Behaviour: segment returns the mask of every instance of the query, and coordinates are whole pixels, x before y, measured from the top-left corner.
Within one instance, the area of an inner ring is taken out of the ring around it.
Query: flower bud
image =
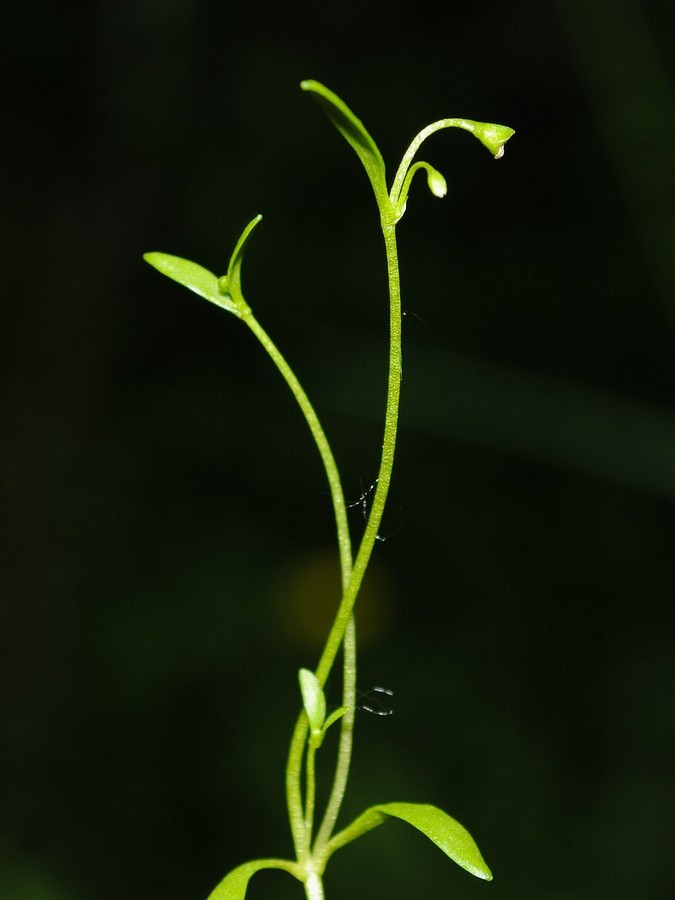
[[[504,146],[508,140],[512,137],[515,131],[510,127],[492,123],[488,123],[472,122],[474,134],[493,155],[495,159],[501,158],[504,153]]]

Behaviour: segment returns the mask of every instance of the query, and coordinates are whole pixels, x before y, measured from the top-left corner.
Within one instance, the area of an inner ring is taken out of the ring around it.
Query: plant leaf
[[[245,897],[249,880],[257,872],[263,869],[281,869],[289,872],[296,877],[295,866],[291,861],[272,859],[261,859],[247,862],[234,869],[225,877],[209,895],[208,900],[241,900]]]
[[[345,715],[347,711],[347,707],[340,707],[332,712],[325,720],[322,731],[325,734],[329,727],[339,720]]]
[[[325,696],[322,687],[315,674],[309,670],[304,668],[299,670],[299,679],[303,705],[313,734],[320,733],[324,723],[326,710]]]
[[[383,823],[388,816],[403,820],[424,834],[432,841],[449,857],[469,873],[484,880],[492,880],[492,875],[471,835],[462,825],[443,811],[433,805],[396,802],[372,806],[368,809],[345,829],[333,837],[328,845],[329,854],[377,826]]]
[[[385,165],[379,149],[361,121],[338,96],[319,82],[312,80],[301,81],[300,89],[310,92],[324,110],[331,121],[356,152],[365,168],[378,199],[382,197],[382,191],[386,195],[386,180]]]
[[[229,289],[237,293],[241,294],[241,268],[245,246],[252,232],[262,219],[262,215],[258,214],[255,218],[250,221],[247,225],[239,238],[231,257],[228,267],[227,278],[227,282]]]
[[[161,273],[184,286],[218,306],[239,315],[236,306],[229,295],[221,292],[218,278],[212,273],[196,263],[176,256],[159,252],[148,252],[142,258]]]

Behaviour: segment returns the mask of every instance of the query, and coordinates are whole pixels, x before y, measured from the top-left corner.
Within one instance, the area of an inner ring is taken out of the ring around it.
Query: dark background
[[[246,297],[305,382],[330,435],[352,502],[375,477],[381,435],[386,359],[386,279],[374,203],[357,159],[297,82],[316,77],[343,96],[379,142],[391,175],[413,134],[436,118],[457,115],[512,125],[518,132],[498,164],[467,134],[446,131],[426,143],[423,155],[446,174],[451,190],[441,203],[416,182],[399,233],[406,319],[401,441],[391,500],[361,616],[360,685],[393,688],[395,715],[385,719],[359,712],[353,777],[343,820],[375,802],[403,799],[437,803],[470,827],[496,877],[490,886],[466,876],[412,829],[390,823],[338,854],[327,870],[328,898],[670,898],[675,880],[672,849],[675,538],[675,29],[670,5],[616,0],[443,3],[230,4],[211,0],[97,0],[81,7],[36,0],[4,14],[2,278],[2,691],[0,897],[16,900],[202,900],[231,866],[254,857],[291,853],[282,795],[285,754],[298,704],[296,669],[317,661],[324,611],[336,605],[332,513],[316,452],[280,378],[242,325],[149,269],[140,254],[157,249],[193,258],[221,274],[242,226],[259,211],[265,216],[246,252]],[[251,882],[250,898],[298,898],[302,888],[280,873],[263,873]]]

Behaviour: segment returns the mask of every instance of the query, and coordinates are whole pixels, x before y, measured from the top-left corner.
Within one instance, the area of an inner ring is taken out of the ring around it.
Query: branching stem
[[[343,596],[316,671],[317,677],[323,687],[342,644],[343,648],[343,705],[347,710],[342,720],[334,780],[322,822],[312,848],[315,795],[314,748],[308,748],[305,759],[306,791],[303,804],[301,780],[308,728],[304,710],[296,722],[289,751],[286,779],[287,801],[291,831],[298,861],[321,860],[334,829],[346,788],[352,752],[356,686],[356,640],[353,608],[379,532],[392,474],[396,442],[401,376],[401,317],[400,284],[393,208],[388,204],[381,214],[388,273],[390,309],[389,375],[381,462],[370,512],[356,560],[352,567],[351,547],[344,496],[334,456],[319,420],[304,390],[283,356],[248,308],[242,316],[272,359],[289,386],[308,424],[322,459],[331,493],[337,529],[343,589]],[[315,871],[312,876],[313,891],[320,877]]]
[[[444,177],[426,161],[412,162],[423,141],[441,128],[458,127],[472,132],[498,159],[514,129],[465,119],[443,119],[429,125],[416,136],[403,157],[389,192],[382,155],[363,125],[339,97],[316,81],[303,81],[301,88],[311,91],[362,162],[372,186],[379,210],[387,263],[390,314],[389,371],[381,459],[372,504],[356,558],[352,561],[352,549],[343,490],[333,453],[311,402],[288,363],[254,316],[241,291],[242,254],[252,232],[261,219],[260,214],[248,223],[235,247],[225,276],[219,278],[194,262],[162,253],[145,253],[145,259],[159,271],[245,322],[274,362],[297,401],[319,451],[332,497],[340,562],[342,597],[315,672],[302,669],[299,674],[303,705],[292,734],[286,770],[286,798],[296,860],[254,860],[232,870],[212,893],[210,900],[244,896],[247,879],[262,868],[283,868],[303,882],[307,900],[324,900],[322,876],[328,857],[339,847],[380,823],[387,814],[405,820],[424,832],[462,866],[483,879],[493,877],[465,829],[440,810],[425,804],[398,803],[373,806],[331,841],[345,793],[351,760],[356,699],[356,632],[353,610],[379,533],[391,481],[396,446],[402,373],[400,277],[395,229],[405,210],[408,191],[416,170],[426,170],[428,187],[435,196],[444,197],[447,187]],[[333,782],[321,824],[314,838],[316,795],[315,756],[328,728],[340,718],[340,734]],[[327,716],[323,689],[342,645],[343,651],[343,706]],[[303,761],[305,778],[304,802],[302,785]]]
[[[332,450],[316,413],[306,393],[284,357],[247,306],[241,316],[272,359],[291,390],[306,420],[320,454],[330,489],[336,524],[340,561],[342,588],[344,594],[350,581],[352,570],[352,551],[344,495],[339,474]],[[307,719],[303,710],[296,723],[290,746],[286,777],[287,802],[291,831],[297,858],[305,858],[310,852],[314,809],[314,783],[313,758],[311,780],[309,770],[309,753],[308,749],[307,795],[303,806],[301,783],[303,755],[308,733]],[[356,687],[356,632],[352,616],[347,624],[344,645],[343,681],[343,705],[347,711],[342,720],[336,772],[325,819],[333,822],[326,839],[330,837],[345,791],[351,758]]]

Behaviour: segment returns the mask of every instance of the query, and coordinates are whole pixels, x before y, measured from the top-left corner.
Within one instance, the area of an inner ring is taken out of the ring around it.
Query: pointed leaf
[[[220,307],[238,315],[238,311],[230,296],[221,292],[219,288],[219,280],[215,275],[198,264],[182,258],[159,252],[151,252],[144,254],[143,258],[158,271]]]
[[[312,733],[320,733],[324,722],[326,709],[325,696],[322,687],[315,674],[309,670],[304,668],[299,670],[299,680],[303,704]]]
[[[477,877],[487,880],[492,880],[492,874],[483,859],[475,842],[469,833],[461,824],[437,807],[427,804],[399,803],[391,803],[376,806],[377,811],[406,821],[423,833],[431,840],[447,855],[463,868]]]
[[[289,861],[273,859],[261,859],[247,862],[232,870],[217,886],[209,895],[208,900],[241,900],[245,897],[249,880],[257,872],[263,869],[281,869],[289,872],[296,877],[295,864]]]
[[[259,214],[247,224],[238,241],[232,254],[229,264],[226,279],[226,283],[230,289],[241,294],[241,268],[244,250],[250,236],[254,229],[262,219],[262,215]]]
[[[427,836],[449,857],[468,872],[483,880],[492,880],[492,875],[471,835],[462,825],[443,811],[433,805],[398,802],[378,805],[369,808],[345,829],[332,838],[328,846],[331,853],[385,821],[386,816],[398,818],[408,823]]]
[[[364,166],[378,198],[382,197],[382,191],[386,196],[386,182],[385,165],[379,149],[361,121],[337,95],[315,80],[304,80],[300,85],[302,90],[310,92],[324,110],[332,122],[356,152]]]

